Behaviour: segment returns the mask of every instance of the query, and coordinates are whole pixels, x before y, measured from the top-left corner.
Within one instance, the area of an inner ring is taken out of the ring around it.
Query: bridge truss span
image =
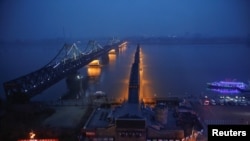
[[[107,45],[103,47],[95,41],[89,41],[86,48],[82,51],[77,47],[76,43],[71,44],[73,45],[64,44],[62,48],[54,58],[47,64],[43,67],[35,71],[28,74],[12,80],[3,83],[4,88],[7,100],[18,102],[25,102],[30,100],[30,98],[40,93],[69,75],[75,72],[95,59],[106,53],[112,49],[117,47],[124,42],[120,42],[112,45]]]

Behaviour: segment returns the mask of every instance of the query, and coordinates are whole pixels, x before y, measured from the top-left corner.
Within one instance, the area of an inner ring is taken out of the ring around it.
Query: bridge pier
[[[119,52],[117,51],[112,52],[114,51],[107,53],[108,54],[103,54],[99,59],[101,64],[106,65],[110,63],[115,61],[116,57],[116,54]]]
[[[87,71],[87,73],[88,77],[93,78],[98,78],[100,76],[101,72],[101,67],[99,66],[88,66]]]
[[[67,84],[68,91],[63,97],[63,99],[75,99],[80,98],[80,94],[84,92],[83,87],[83,77],[80,73],[76,72],[77,73],[73,73],[68,76],[65,81],[66,81],[66,86]]]
[[[109,63],[109,58],[108,54],[104,54],[100,57],[101,63],[101,64],[106,65]]]
[[[9,81],[3,83],[3,85],[7,99],[8,100],[14,103],[21,103],[28,102],[31,98],[40,93],[51,86],[60,81],[64,78],[73,73],[84,66],[89,64],[93,60],[100,57],[105,54],[108,54],[109,51],[115,48],[118,48],[119,45],[123,44],[123,42],[118,40],[114,40],[107,45],[103,47],[98,44],[94,41],[90,41],[87,47],[83,52],[77,47],[75,43],[73,45],[69,45],[65,44],[55,57],[47,64],[41,68],[26,75],[24,75]]]
[[[88,64],[88,66],[93,67],[98,66],[96,67],[100,66],[100,59],[96,59],[94,60]]]

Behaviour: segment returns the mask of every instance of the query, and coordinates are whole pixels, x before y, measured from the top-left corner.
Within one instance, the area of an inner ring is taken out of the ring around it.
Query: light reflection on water
[[[247,57],[250,52],[250,49],[243,45],[144,45],[143,51],[146,57],[144,59],[145,65],[145,71],[147,74],[150,85],[149,87],[152,88],[154,93],[158,96],[173,96],[194,95],[196,96],[202,94],[215,94],[211,91],[207,91],[206,87],[206,83],[214,81],[225,80],[225,78],[235,78],[240,81],[244,82],[250,80],[250,74],[248,73],[250,70],[250,62],[246,62]]]
[[[141,44],[142,59],[141,64],[142,71],[139,73],[142,75],[141,82],[140,96],[147,97],[158,96],[156,97],[169,96],[198,95],[203,94],[212,94],[216,93],[206,89],[206,83],[209,82],[221,80],[225,80],[225,78],[235,78],[240,81],[246,81],[250,80],[250,61],[245,61],[249,59],[250,49],[242,45],[153,45]],[[95,76],[95,79],[89,79],[87,86],[91,91],[96,91],[101,90],[107,93],[109,97],[121,99],[127,99],[129,75],[136,47],[136,44],[129,44],[125,49],[121,49],[115,54],[110,54],[108,64],[103,65],[101,68],[92,68],[84,67],[78,71],[84,76]],[[1,82],[3,82],[28,73],[37,69],[49,62],[51,58],[57,54],[58,49],[53,46],[52,50],[46,49],[42,47],[33,48],[29,47],[22,50],[17,51],[13,48],[6,48],[7,53],[0,57],[2,66]],[[41,99],[45,100],[56,99],[66,92],[67,92],[67,87],[64,79],[58,83],[38,95],[35,99]],[[3,89],[0,95],[4,95]]]
[[[109,60],[109,64],[113,64],[116,60],[116,54],[114,53],[109,53],[108,56]]]
[[[89,66],[88,68],[87,66],[87,72],[89,77],[99,77],[101,73],[101,67],[100,66],[94,67]]]

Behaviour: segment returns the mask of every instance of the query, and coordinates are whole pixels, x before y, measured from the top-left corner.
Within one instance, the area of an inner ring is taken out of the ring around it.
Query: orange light
[[[109,54],[114,54],[116,52],[115,49],[111,49],[109,52]]]
[[[113,63],[114,62],[116,58],[116,54],[108,54],[109,59],[110,63]]]
[[[100,65],[100,61],[98,60],[94,60],[88,64],[90,65],[88,66],[99,66]]]
[[[88,72],[88,76],[93,77],[95,77],[100,76],[101,72],[101,68],[99,67],[88,67],[87,74]]]
[[[95,132],[86,132],[86,136],[89,136],[87,137],[91,136],[95,136]]]
[[[30,135],[30,139],[34,139],[34,138],[36,134],[32,131],[28,134]]]

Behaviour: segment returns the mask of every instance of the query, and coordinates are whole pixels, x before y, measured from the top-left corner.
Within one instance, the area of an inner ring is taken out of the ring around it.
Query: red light
[[[59,141],[59,139],[20,139],[17,141]]]
[[[85,132],[86,136],[95,136],[95,132]]]

